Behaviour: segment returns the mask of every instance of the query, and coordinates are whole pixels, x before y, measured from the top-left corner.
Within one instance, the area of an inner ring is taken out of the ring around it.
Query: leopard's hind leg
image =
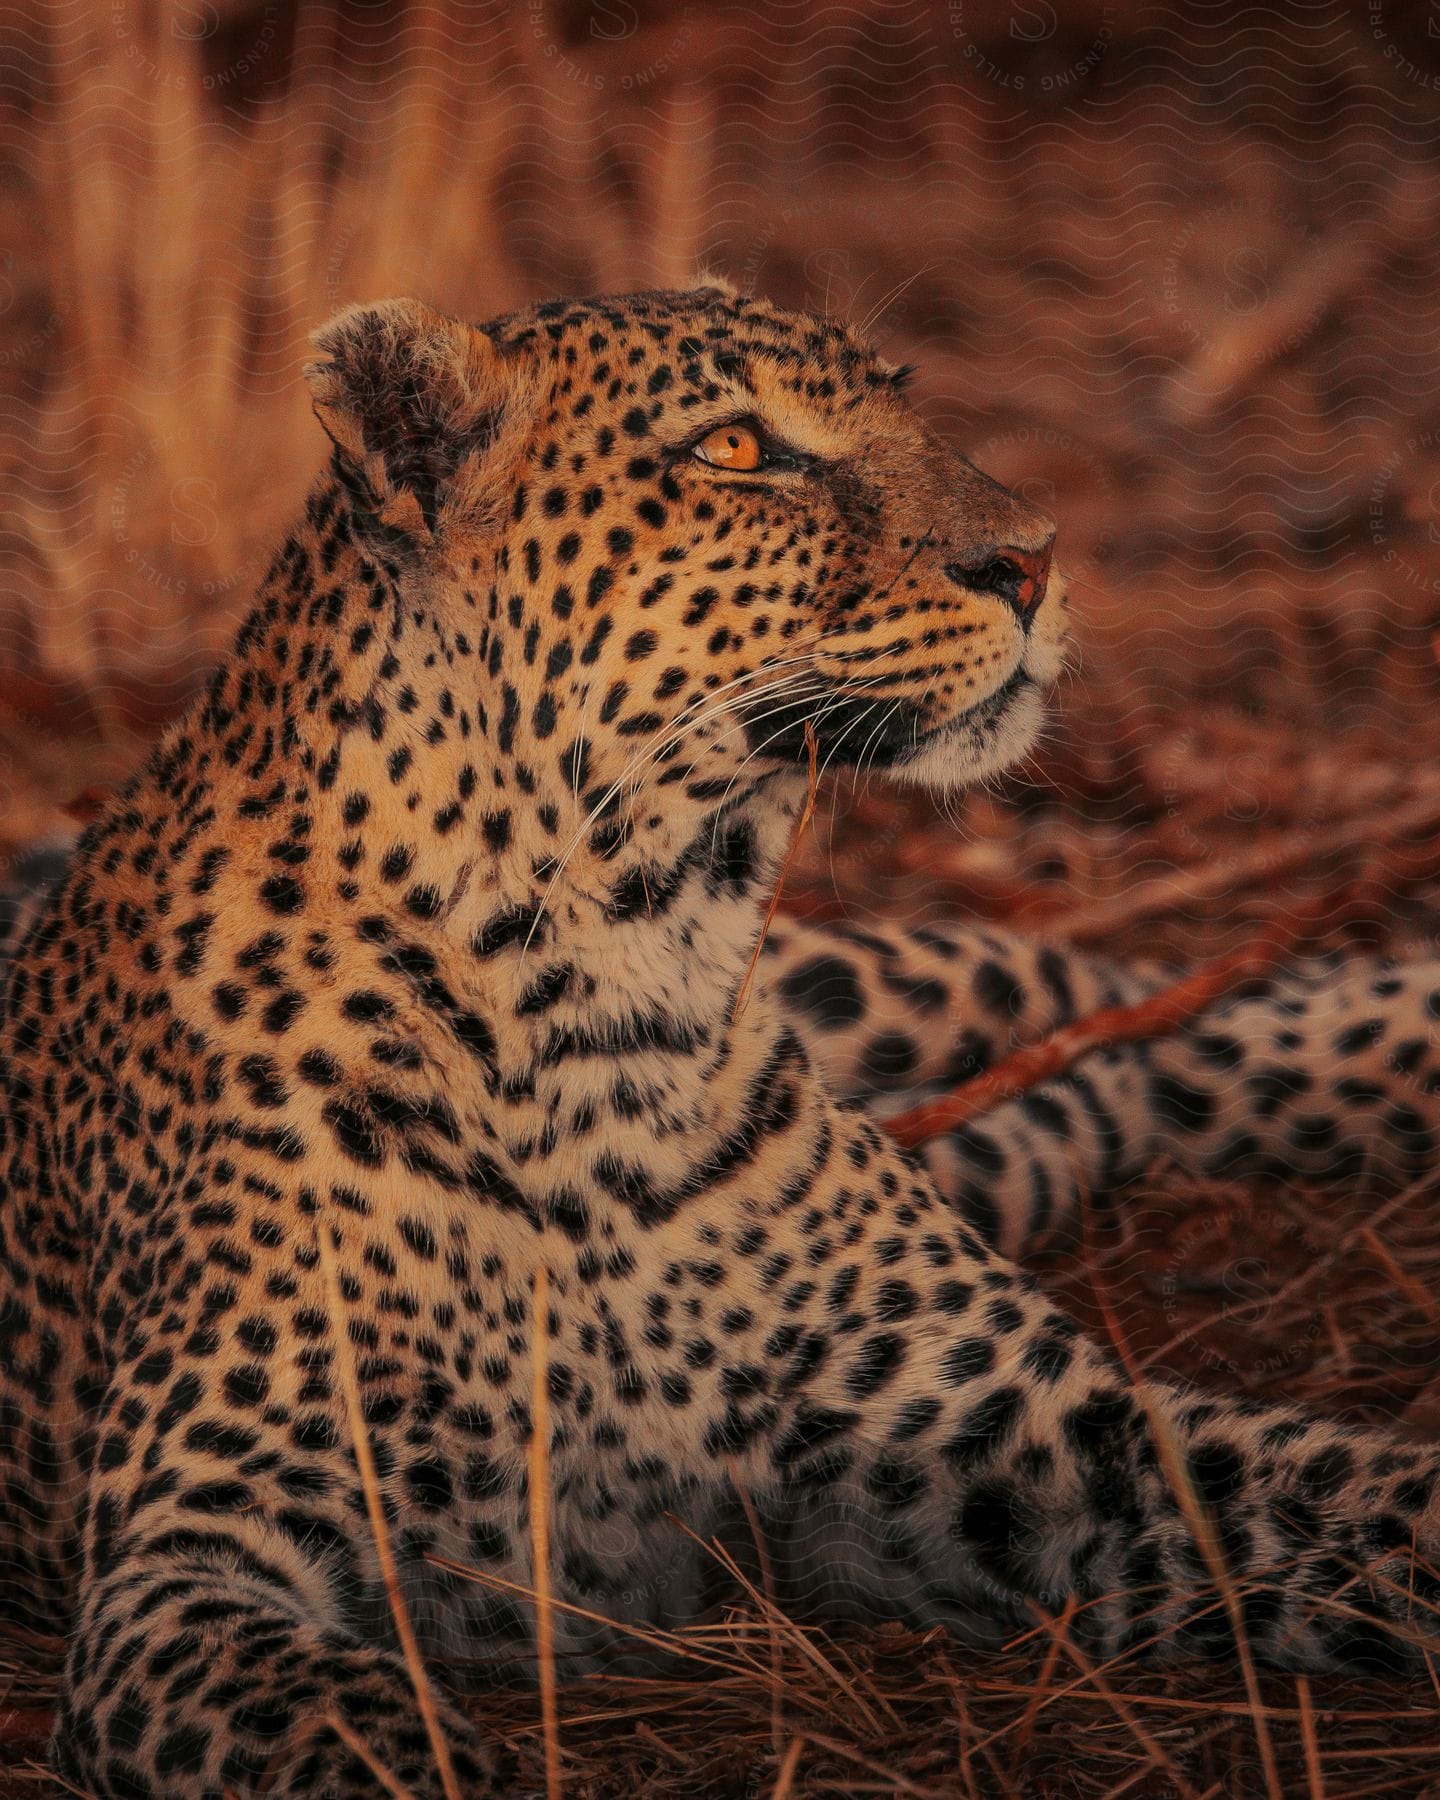
[[[1329,958],[1303,961],[1218,1002],[1172,1035],[1087,1054],[1062,1078],[1042,1083],[925,1145],[922,1154],[939,1186],[992,1242],[1012,1253],[1038,1234],[1071,1219],[1083,1194],[1102,1208],[1114,1188],[1162,1157],[1191,1172],[1242,1179],[1278,1173],[1312,1179],[1355,1178],[1392,1184],[1421,1174],[1440,1144],[1440,962]],[[767,973],[813,1052],[844,1091],[877,1099],[882,1113],[980,1073],[1054,1029],[1107,1007],[1133,1004],[1179,977],[1155,963],[1129,966],[985,927],[822,927],[783,922],[767,955]]]

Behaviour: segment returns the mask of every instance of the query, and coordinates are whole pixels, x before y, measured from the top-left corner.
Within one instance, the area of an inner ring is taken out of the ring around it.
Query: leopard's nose
[[[1053,533],[1040,550],[1025,550],[1015,546],[1004,546],[969,564],[948,563],[944,571],[950,579],[974,592],[994,595],[1011,608],[1027,629],[1044,596],[1049,576],[1054,537]]]

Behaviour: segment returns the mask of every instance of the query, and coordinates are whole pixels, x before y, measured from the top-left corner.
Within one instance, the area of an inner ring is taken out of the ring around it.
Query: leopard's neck
[[[293,875],[308,914],[352,937],[381,933],[439,958],[447,987],[486,1018],[492,1034],[497,1141],[522,1152],[523,1180],[548,1181],[529,1153],[554,1125],[593,1110],[604,1120],[603,1143],[661,1180],[676,1179],[735,1130],[779,1033],[758,992],[736,1013],[805,792],[804,774],[767,772],[738,754],[714,767],[616,739],[583,723],[603,702],[599,694],[554,730],[524,694],[524,635],[507,634],[494,602],[477,593],[446,609],[404,606],[395,573],[354,548],[310,548],[336,567],[340,603],[325,638],[333,652],[311,662],[313,700],[275,728],[310,803],[305,862]],[[296,692],[295,623],[261,610],[261,621],[220,686],[221,700],[245,680],[274,682],[281,705]],[[273,789],[277,771],[240,759],[235,777],[256,790]]]
[[[747,989],[767,910],[804,793],[761,782],[719,807],[668,789],[662,823],[652,823],[653,792],[643,791],[607,817],[631,828],[597,843],[593,803],[544,775],[544,758],[533,757],[525,783],[456,733],[435,744],[416,742],[405,781],[390,784],[387,746],[354,733],[341,752],[335,791],[342,822],[348,793],[387,791],[400,799],[344,837],[337,850],[362,846],[356,915],[373,907],[400,918],[421,942],[438,940],[455,993],[489,1020],[495,1038],[488,1120],[504,1176],[545,1214],[582,1192],[590,1218],[598,1207],[661,1208],[710,1160],[721,1156],[771,1096],[781,1029],[757,980]],[[410,793],[435,812],[453,804],[466,769],[477,772],[472,799],[446,833],[406,831]],[[542,809],[553,809],[554,833],[539,824]]]

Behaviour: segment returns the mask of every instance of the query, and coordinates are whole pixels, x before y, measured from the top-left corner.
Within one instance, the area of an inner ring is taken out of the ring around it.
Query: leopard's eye
[[[755,471],[766,460],[758,434],[748,425],[738,423],[720,427],[710,432],[694,446],[692,453],[698,460],[717,467],[744,472]]]

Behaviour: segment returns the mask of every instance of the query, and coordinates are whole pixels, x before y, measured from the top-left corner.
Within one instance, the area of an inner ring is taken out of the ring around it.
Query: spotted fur
[[[1440,1140],[1440,962],[1311,958],[1254,981],[1166,1038],[1085,1056],[1072,1076],[1039,1084],[964,1128],[931,1140],[921,1152],[936,1186],[986,1239],[1012,1254],[1040,1235],[1071,1225],[1083,1196],[1103,1212],[1110,1192],[1161,1157],[1199,1175],[1409,1182],[1433,1167]],[[867,1098],[882,1115],[977,1075],[1025,1044],[1105,1008],[1134,1004],[1178,978],[1160,965],[1126,965],[993,929],[930,924],[900,931],[887,923],[815,927],[781,919],[768,933],[763,952],[772,987],[838,1093]]]
[[[810,754],[945,788],[1005,765],[1027,748],[1062,650],[1063,584],[1043,579],[1050,524],[945,447],[904,404],[895,372],[845,328],[712,289],[548,305],[477,328],[405,301],[347,311],[322,331],[308,380],[335,454],[207,692],[95,826],[20,947],[4,997],[0,1345],[0,1560],[12,1613],[70,1637],[55,1764],[95,1796],[369,1795],[375,1783],[323,1721],[338,1714],[418,1796],[439,1791],[386,1604],[344,1409],[320,1246],[328,1239],[405,1591],[425,1654],[499,1678],[524,1669],[532,1644],[527,1486],[534,1272],[548,1270],[554,1563],[564,1666],[624,1659],[627,1622],[694,1618],[708,1602],[709,1566],[690,1537],[733,1528],[738,1483],[754,1498],[788,1604],[808,1613],[898,1617],[987,1639],[1075,1599],[1075,1633],[1099,1656],[1224,1650],[1234,1639],[1201,1539],[1229,1565],[1256,1654],[1300,1668],[1404,1663],[1437,1531],[1434,1452],[1281,1409],[1130,1382],[986,1238],[1017,1237],[1064,1180],[1026,1144],[1063,1142],[1109,1167],[1124,1107],[1210,1153],[1263,1115],[1290,1151],[1294,1098],[1259,1079],[1328,1049],[1302,995],[1275,990],[1254,1052],[1243,1015],[958,1139],[949,1200],[842,1089],[934,1078],[996,1054],[1020,1018],[1060,1017],[1121,976],[980,937],[834,943],[778,937],[763,986],[736,1012],[766,901],[805,795]],[[1393,1068],[1432,1091],[1431,998],[1344,1011],[1372,1096],[1346,1096],[1349,1112],[1413,1149],[1434,1109],[1399,1129]],[[707,431],[746,417],[764,433],[772,460],[753,474],[705,466],[690,451]],[[441,1719],[468,1792],[505,1788],[493,1751],[446,1700]],[[1214,1530],[1200,1533],[1174,1494],[1177,1458]]]

